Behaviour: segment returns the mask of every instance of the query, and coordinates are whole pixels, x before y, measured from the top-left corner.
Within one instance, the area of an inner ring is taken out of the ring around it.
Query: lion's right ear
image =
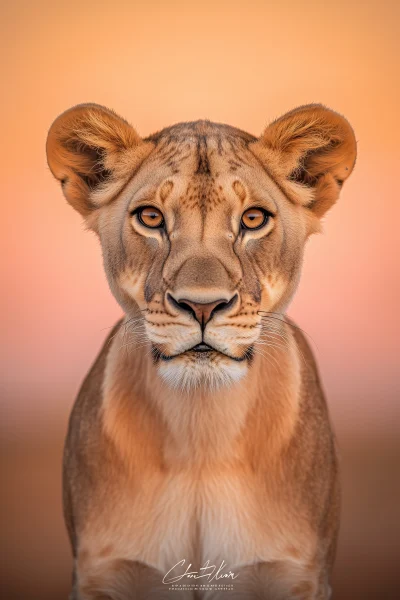
[[[263,164],[274,172],[281,185],[290,192],[295,191],[294,200],[305,206],[320,219],[337,200],[342,186],[354,168],[357,150],[354,132],[347,120],[339,114],[318,103],[298,107],[274,121],[267,127],[260,139],[249,146]]]
[[[131,126],[123,119],[107,108],[94,104],[82,104],[67,110],[56,119],[49,130],[46,147],[48,164],[53,175],[61,182],[64,194],[69,203],[85,217],[94,209],[104,204],[112,197],[120,191],[124,184],[154,147],[152,143],[144,142]]]

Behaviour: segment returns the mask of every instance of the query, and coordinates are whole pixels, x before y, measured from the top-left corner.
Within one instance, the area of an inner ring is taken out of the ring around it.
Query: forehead
[[[252,135],[230,126],[212,123],[208,121],[198,121],[190,123],[182,123],[163,130],[147,139],[156,144],[156,151],[153,155],[161,165],[169,167],[174,175],[179,173],[203,175],[216,175],[219,169],[235,172],[243,163],[244,155],[249,153],[247,149],[249,144],[256,140]]]
[[[154,142],[155,148],[142,166],[132,182],[131,197],[133,205],[154,202],[162,208],[199,209],[204,214],[211,212],[221,212],[235,204],[242,206],[248,202],[261,204],[272,210],[276,208],[274,199],[279,190],[248,147],[257,138],[238,129],[225,125],[216,124],[206,121],[190,122],[176,125],[151,136],[146,141]]]

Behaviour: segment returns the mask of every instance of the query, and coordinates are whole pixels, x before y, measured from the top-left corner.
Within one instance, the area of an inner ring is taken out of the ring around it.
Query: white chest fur
[[[284,533],[279,525],[286,507],[278,507],[260,495],[254,474],[248,473],[234,473],[221,470],[194,473],[188,470],[172,473],[156,473],[142,480],[132,491],[119,498],[114,514],[102,520],[103,525],[96,532],[88,527],[83,537],[84,545],[93,559],[103,560],[101,549],[109,546],[111,558],[141,561],[165,573],[180,561],[185,560],[186,564],[203,565],[208,560],[217,565],[223,561],[231,568],[260,561],[297,560],[301,550],[302,563],[311,552],[310,541],[313,536],[308,536],[307,547],[296,531]]]

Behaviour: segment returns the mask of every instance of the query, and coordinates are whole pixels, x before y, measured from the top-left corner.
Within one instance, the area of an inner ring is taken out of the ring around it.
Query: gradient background
[[[289,313],[311,336],[327,392],[341,450],[344,500],[341,536],[335,574],[335,600],[398,598],[399,537],[396,528],[400,498],[397,471],[399,448],[398,318],[399,294],[398,268],[399,194],[399,3],[394,1],[344,2],[248,1],[210,2],[47,2],[15,1],[1,7],[2,76],[1,115],[1,194],[2,328],[0,445],[5,481],[1,512],[1,534],[4,550],[1,596],[6,599],[59,600],[67,598],[71,560],[61,512],[61,453],[68,415],[77,390],[110,327],[122,313],[108,290],[95,237],[85,232],[80,217],[67,204],[46,165],[45,142],[48,127],[58,114],[75,103],[93,101],[113,108],[145,135],[177,121],[205,118],[229,123],[258,135],[268,121],[297,105],[320,101],[346,115],[357,132],[359,159],[337,205],[327,217],[324,236],[315,236],[308,245],[302,283]]]

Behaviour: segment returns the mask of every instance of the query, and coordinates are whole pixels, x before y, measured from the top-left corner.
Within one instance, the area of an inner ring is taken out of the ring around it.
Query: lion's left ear
[[[111,110],[97,104],[81,104],[66,111],[55,120],[50,129],[47,140],[47,155],[49,167],[53,174],[62,184],[63,193],[70,204],[85,217],[89,216],[93,210],[107,202],[109,198],[118,193],[126,180],[149,154],[154,147],[152,143],[144,142],[130,125]]]
[[[356,160],[356,142],[353,130],[347,120],[337,113],[321,105],[313,104],[296,108],[270,124],[259,139],[250,146],[252,150],[264,164],[292,194],[296,199],[313,211],[316,216],[321,217],[332,206],[339,196],[341,187],[352,171]]]

